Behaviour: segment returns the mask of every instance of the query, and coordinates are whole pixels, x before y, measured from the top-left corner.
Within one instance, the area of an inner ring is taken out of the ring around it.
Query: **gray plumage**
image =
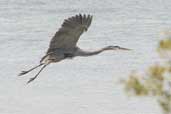
[[[90,15],[85,15],[78,14],[80,15],[76,15],[64,20],[63,24],[62,25],[51,40],[50,43],[50,44],[45,56],[40,60],[40,64],[27,71],[23,71],[18,75],[20,76],[25,74],[43,65],[43,66],[37,74],[32,78],[28,81],[28,83],[32,82],[39,74],[45,67],[51,63],[58,62],[64,59],[71,58],[78,56],[85,56],[83,57],[89,56],[96,55],[104,51],[109,50],[118,50],[116,49],[124,50],[128,50],[130,49],[120,47],[118,46],[108,46],[96,51],[90,51],[92,52],[82,50],[76,45],[82,33],[88,30],[89,26],[91,25],[92,19],[93,17]]]
[[[78,40],[81,34],[88,29],[90,25],[92,20],[92,16],[88,15],[89,16],[83,15],[83,16],[80,14],[64,20],[64,21],[61,28],[57,31],[55,35],[50,42],[50,45],[48,51],[50,51],[50,50],[55,48],[70,49],[75,47]]]

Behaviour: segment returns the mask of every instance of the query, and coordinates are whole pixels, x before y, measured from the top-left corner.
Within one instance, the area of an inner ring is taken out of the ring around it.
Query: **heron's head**
[[[125,48],[118,46],[108,46],[103,49],[105,50],[130,50],[132,49]]]

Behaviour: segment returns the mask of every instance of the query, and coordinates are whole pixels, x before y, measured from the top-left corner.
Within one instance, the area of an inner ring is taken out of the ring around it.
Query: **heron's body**
[[[68,49],[64,49],[58,48],[50,51],[41,59],[40,63],[45,63],[46,64],[54,62],[58,62],[64,59],[71,58],[75,56],[76,56],[77,52],[77,51],[80,49],[76,47],[74,48]]]
[[[76,45],[81,35],[84,31],[87,31],[92,21],[92,16],[90,15],[84,15],[78,14],[80,15],[73,16],[67,19],[65,19],[61,27],[56,33],[50,42],[50,44],[45,56],[43,56],[41,60],[39,65],[27,71],[23,71],[19,74],[20,76],[25,74],[43,65],[43,66],[39,72],[32,78],[27,82],[29,83],[34,80],[45,67],[51,63],[59,62],[62,60],[75,57],[78,56],[82,56],[84,57],[96,55],[104,51],[109,50],[114,50],[118,49],[123,50],[130,50],[126,48],[122,48],[118,46],[108,46],[103,48],[96,51],[85,51],[81,49]]]

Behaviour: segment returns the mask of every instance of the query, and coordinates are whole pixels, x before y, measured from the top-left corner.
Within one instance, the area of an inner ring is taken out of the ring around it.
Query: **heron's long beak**
[[[123,50],[130,51],[132,49],[120,47],[119,50]]]

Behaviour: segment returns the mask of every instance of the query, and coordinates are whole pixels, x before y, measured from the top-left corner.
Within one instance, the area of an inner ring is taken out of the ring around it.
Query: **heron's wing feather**
[[[79,15],[74,16],[64,20],[64,21],[61,27],[56,33],[54,37],[52,39],[50,43],[49,50],[59,48],[65,48],[63,49],[73,48],[75,47],[78,40],[80,36],[83,32],[87,30],[90,25],[92,20],[92,16],[90,15],[83,15],[79,14]]]

